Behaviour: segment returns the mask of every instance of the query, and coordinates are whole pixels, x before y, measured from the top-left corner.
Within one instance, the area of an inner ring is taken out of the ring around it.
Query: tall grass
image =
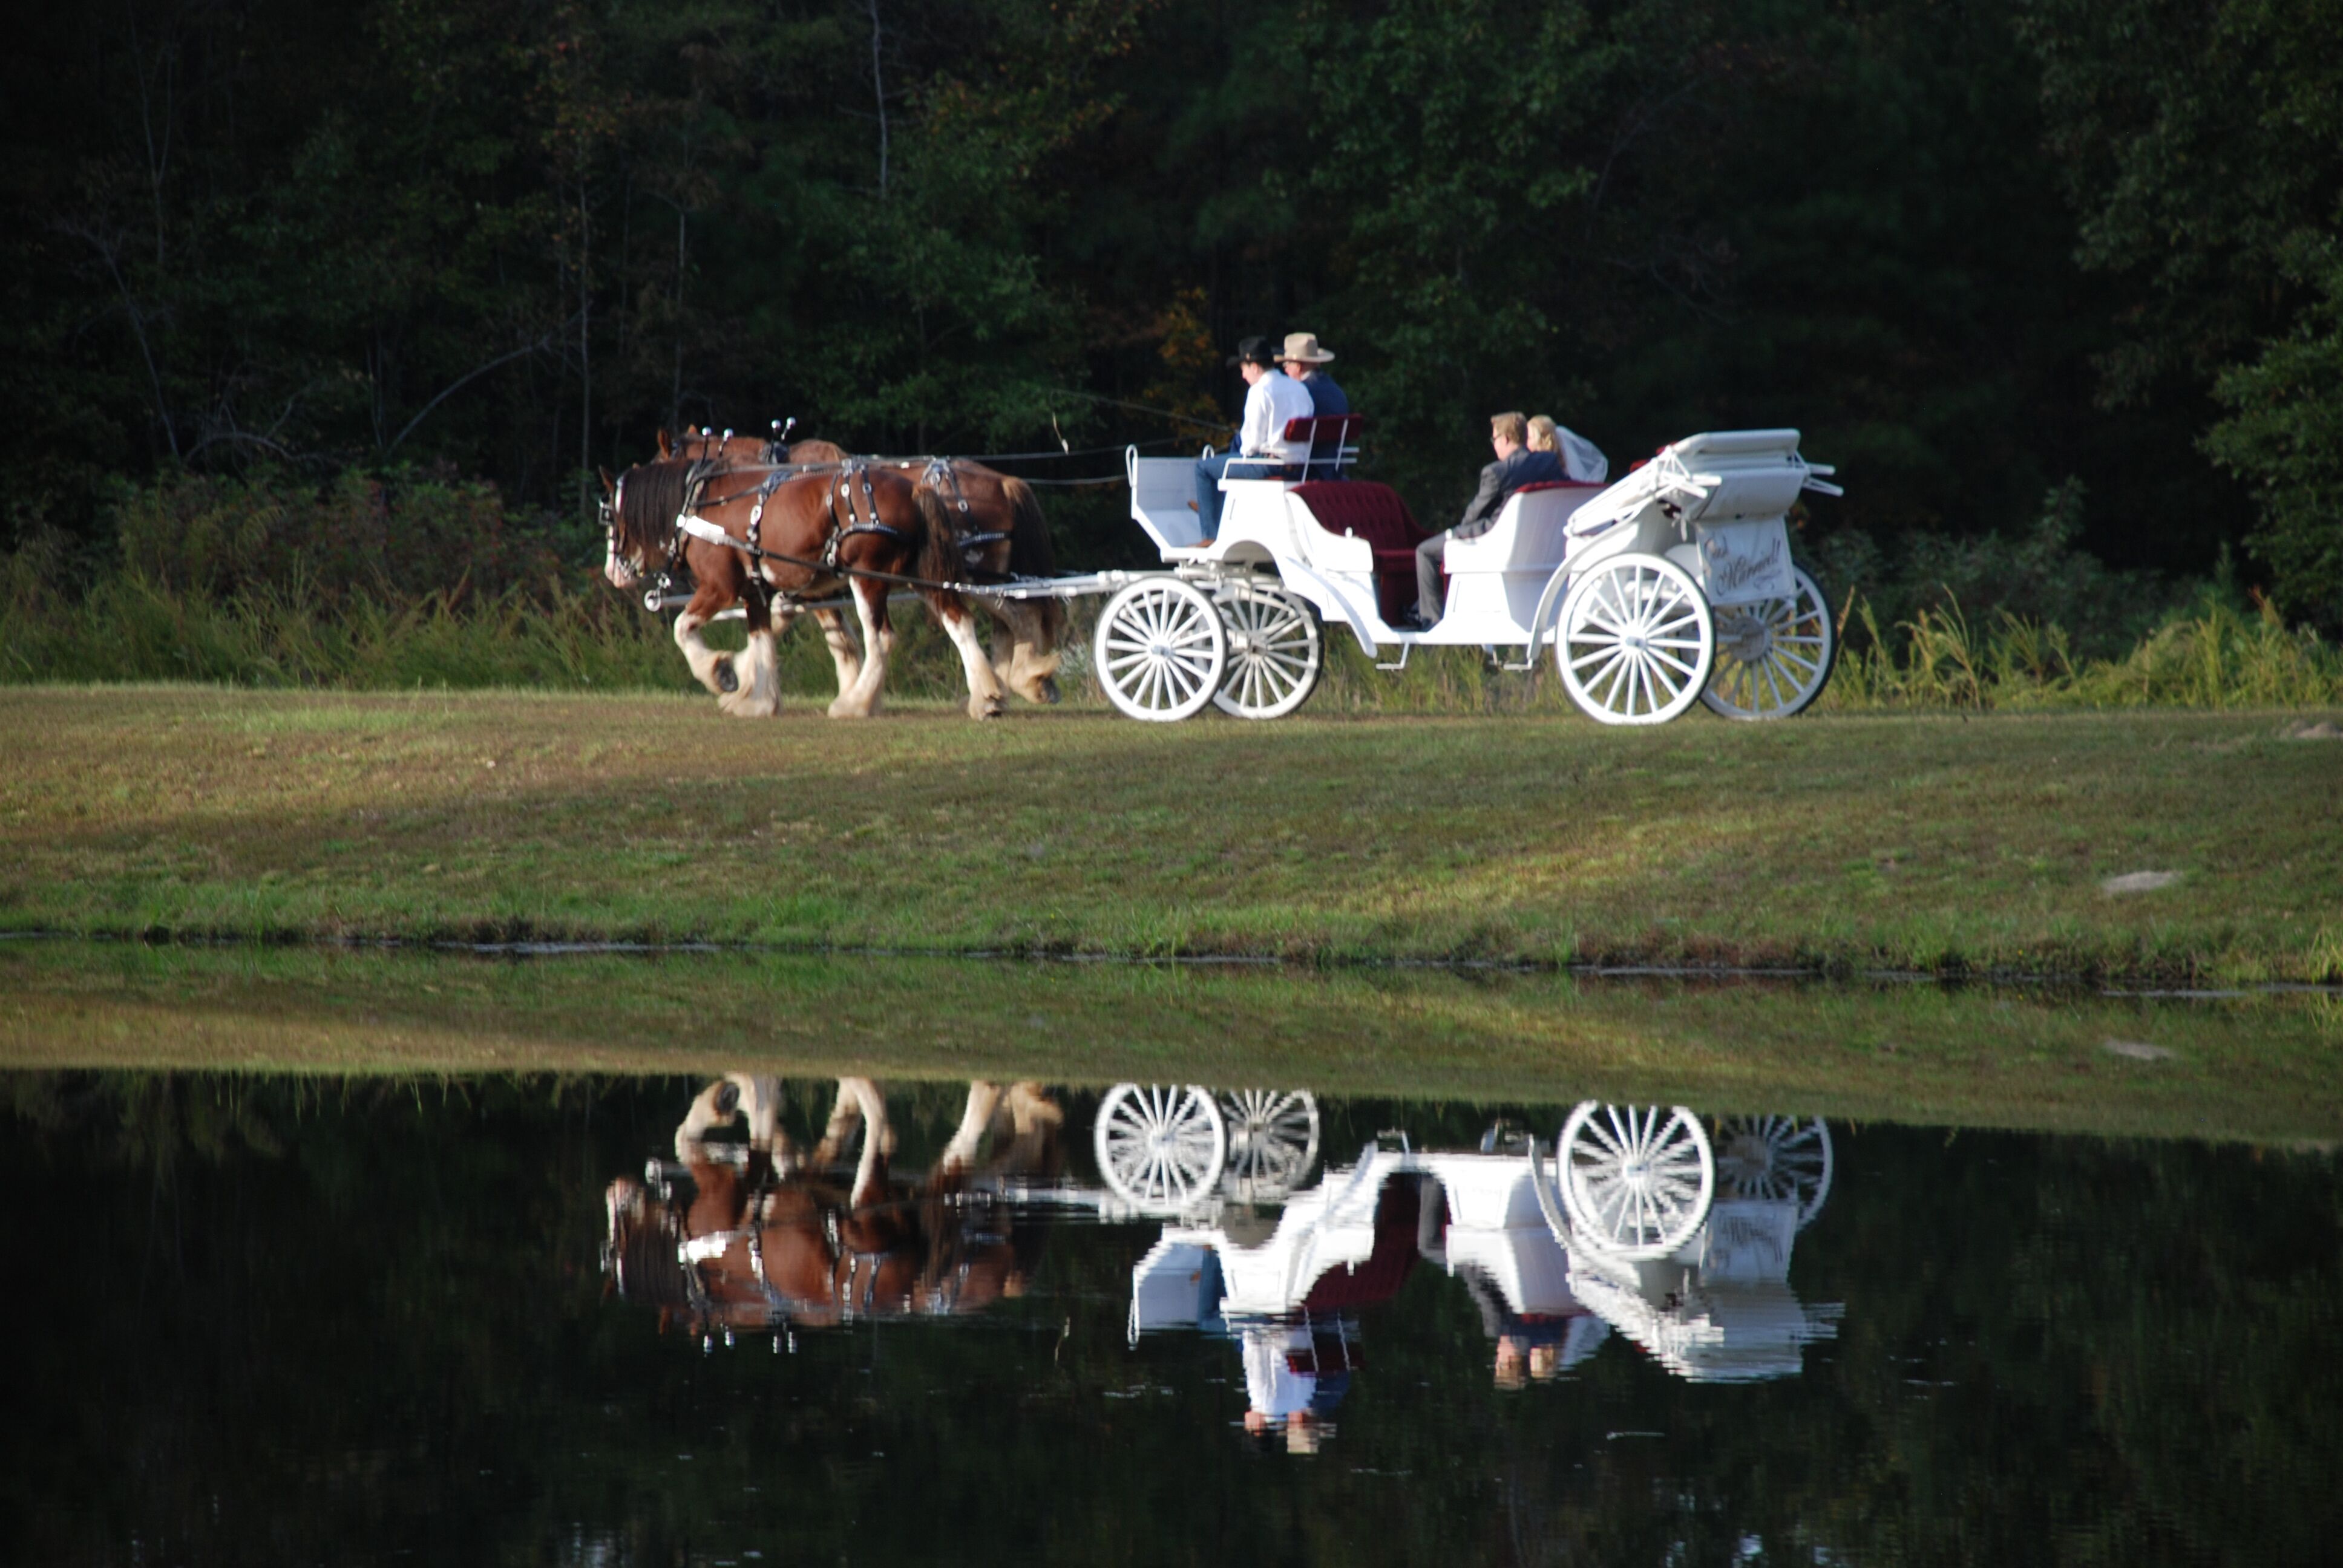
[[[77,599],[19,593],[0,600],[0,682],[183,680],[265,688],[315,687],[385,689],[525,687],[595,690],[698,691],[663,620],[604,588],[575,588],[555,580],[530,593],[515,587],[491,596],[446,590],[404,600],[350,591],[329,606],[298,588],[264,585],[216,597],[172,590],[139,574],[104,578]],[[920,608],[898,606],[899,662],[891,689],[911,697],[954,696],[961,680],[957,656]],[[799,698],[827,697],[835,691],[835,678],[822,640],[809,623],[783,640],[784,690]],[[744,639],[738,622],[710,628],[710,643],[737,649]]]
[[[216,598],[166,588],[140,575],[104,578],[79,599],[22,592],[0,598],[0,682],[184,680],[247,686],[391,689],[525,687],[595,690],[698,691],[670,638],[670,624],[600,587],[580,589],[558,583],[489,595],[440,592],[405,601],[348,592],[329,607],[296,588],[257,587]],[[2179,707],[2206,708],[2343,706],[2343,649],[2285,623],[2272,608],[2245,611],[2213,599],[2167,618],[2119,658],[2077,659],[2063,628],[2002,611],[1980,628],[1952,602],[1884,629],[1866,598],[1851,594],[1840,617],[1843,653],[1819,708],[1841,710]],[[1419,649],[1403,669],[1379,668],[1344,629],[1326,629],[1326,671],[1309,712],[1462,714],[1568,709],[1547,657],[1535,678],[1503,669],[1479,649]],[[898,652],[890,689],[906,698],[954,699],[963,694],[959,658],[922,608],[897,604]],[[782,640],[783,689],[799,699],[828,699],[836,685],[825,645],[809,620]],[[1100,702],[1086,658],[1096,607],[1076,602],[1061,687],[1077,706]],[[709,635],[719,647],[740,646],[739,623],[719,623]]]
[[[2343,705],[2343,652],[2308,628],[2289,628],[2272,606],[2243,611],[2209,596],[2190,610],[2171,615],[2120,658],[2077,660],[2064,629],[2002,610],[1986,628],[1973,627],[1956,603],[1918,610],[1891,636],[1883,632],[1867,600],[1851,595],[1839,626],[1845,646],[1821,706],[1844,709],[2187,707],[2209,709]]]

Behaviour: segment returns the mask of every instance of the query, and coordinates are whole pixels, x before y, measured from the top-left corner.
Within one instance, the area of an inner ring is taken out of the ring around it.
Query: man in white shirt
[[[1243,338],[1234,359],[1249,387],[1243,417],[1234,450],[1199,460],[1196,467],[1197,509],[1207,541],[1217,536],[1223,501],[1218,486],[1233,463],[1237,478],[1281,477],[1290,466],[1308,461],[1308,443],[1287,443],[1282,436],[1289,419],[1312,417],[1314,408],[1308,391],[1277,367],[1276,350],[1264,337]]]

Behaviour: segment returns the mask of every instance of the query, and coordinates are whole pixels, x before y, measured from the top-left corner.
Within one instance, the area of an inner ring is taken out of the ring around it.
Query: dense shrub
[[[2077,658],[2116,658],[2190,601],[2191,588],[2169,585],[2149,573],[2113,570],[2080,546],[2086,495],[2080,481],[2071,477],[2045,496],[2040,517],[2023,537],[1961,537],[1916,532],[1884,548],[1862,532],[1850,530],[1823,538],[1806,550],[1818,580],[1838,607],[1858,597],[1869,604],[1879,624],[1892,631],[1954,613],[1978,626],[1997,624],[2004,614],[2021,622],[2062,628]]]
[[[242,476],[168,471],[148,486],[119,485],[110,508],[121,564],[129,573],[166,590],[208,597],[230,596],[259,588],[285,589],[337,603],[354,594],[392,600],[419,599],[435,593],[498,595],[517,587],[542,589],[589,554],[593,542],[548,518],[510,514],[491,485],[405,467],[378,472],[348,469],[323,487],[281,468],[260,468]]]

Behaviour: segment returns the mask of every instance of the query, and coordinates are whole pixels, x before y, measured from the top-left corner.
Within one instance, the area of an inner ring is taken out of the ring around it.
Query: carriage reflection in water
[[[734,1072],[703,1089],[675,1131],[673,1154],[609,1185],[605,1265],[615,1288],[713,1347],[744,1332],[770,1332],[777,1350],[800,1327],[968,1314],[1024,1293],[1054,1216],[1079,1212],[1110,1223],[1160,1221],[1161,1233],[1131,1271],[1129,1340],[1170,1328],[1200,1330],[1238,1342],[1252,1426],[1283,1426],[1299,1447],[1334,1408],[1363,1362],[1360,1314],[1393,1295],[1418,1263],[1441,1269],[1472,1292],[1493,1344],[1497,1382],[1512,1387],[1577,1366],[1615,1331],[1679,1377],[1712,1382],[1793,1375],[1806,1343],[1833,1335],[1839,1308],[1802,1304],[1786,1282],[1794,1238],[1820,1213],[1833,1182],[1833,1142],[1818,1118],[1701,1118],[1684,1108],[1579,1104],[1551,1143],[1499,1124],[1472,1151],[1417,1150],[1401,1131],[1382,1134],[1346,1166],[1321,1165],[1322,1112],[1309,1092],[1118,1084],[1101,1099],[1091,1131],[1098,1185],[1070,1176],[1060,1101],[1038,1084],[970,1083],[960,1121],[937,1160],[913,1176],[891,1169],[897,1134],[875,1083],[842,1079],[820,1141],[800,1151],[779,1125],[780,1087],[775,1080]]]
[[[1712,1132],[1688,1109],[1580,1104],[1552,1145],[1494,1127],[1475,1152],[1418,1151],[1388,1134],[1284,1202],[1272,1225],[1228,1211],[1232,1177],[1214,1169],[1225,1095],[1161,1089],[1119,1091],[1159,1111],[1142,1141],[1101,1121],[1098,1153],[1110,1181],[1161,1207],[1180,1195],[1187,1203],[1133,1271],[1131,1336],[1181,1326],[1250,1338],[1280,1333],[1293,1373],[1305,1383],[1357,1367],[1355,1310],[1394,1292],[1411,1256],[1443,1269],[1471,1289],[1495,1346],[1500,1383],[1546,1377],[1583,1362],[1614,1329],[1677,1375],[1698,1382],[1745,1382],[1795,1374],[1804,1344],[1834,1335],[1840,1308],[1802,1304],[1786,1282],[1794,1239],[1822,1211],[1834,1173],[1830,1133],[1819,1118],[1723,1118]],[[1287,1158],[1265,1160],[1298,1184],[1317,1136],[1314,1120],[1306,1140],[1296,1129],[1282,1140]]]

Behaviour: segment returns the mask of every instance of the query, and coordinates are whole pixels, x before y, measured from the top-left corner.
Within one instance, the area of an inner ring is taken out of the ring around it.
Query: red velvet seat
[[[1302,500],[1321,526],[1335,535],[1351,535],[1367,541],[1373,553],[1380,612],[1387,623],[1406,613],[1416,601],[1415,547],[1429,536],[1413,517],[1403,499],[1389,487],[1368,480],[1308,482],[1293,486],[1292,493]]]

